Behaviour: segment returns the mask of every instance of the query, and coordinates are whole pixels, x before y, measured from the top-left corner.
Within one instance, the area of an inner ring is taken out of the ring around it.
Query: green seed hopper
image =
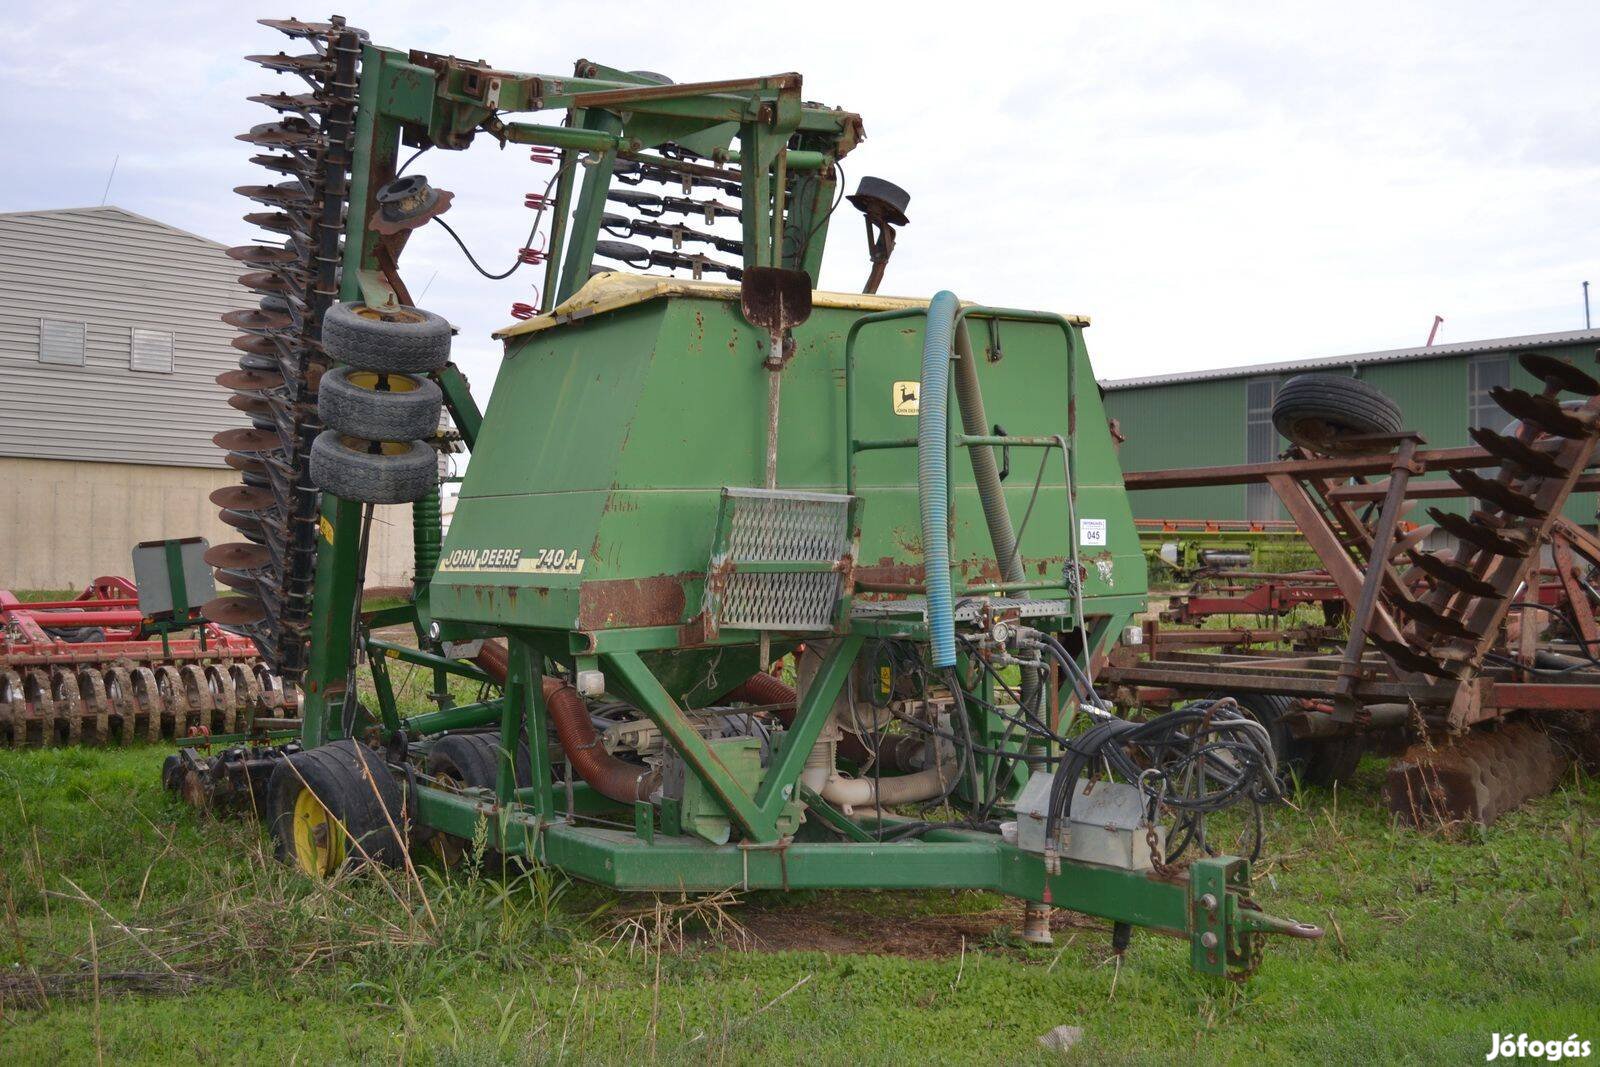
[[[247,594],[219,608],[298,681],[302,724],[286,746],[257,729],[207,761],[186,750],[167,767],[173,786],[216,803],[248,793],[270,817],[283,857],[320,876],[353,862],[399,862],[409,846],[434,846],[448,863],[473,842],[621,890],[844,887],[993,889],[1028,901],[1029,936],[1048,940],[1051,905],[1109,918],[1119,947],[1135,925],[1185,937],[1201,972],[1247,974],[1269,932],[1314,938],[1318,930],[1267,916],[1249,900],[1249,862],[1209,850],[1181,857],[1212,809],[1276,795],[1266,732],[1221,703],[1134,724],[1094,693],[1092,671],[1145,605],[1145,565],[1078,318],[999,306],[830,292],[813,287],[838,193],[838,162],[862,137],[855,114],[803,101],[798,74],[682,84],[580,60],[571,77],[516,73],[439,55],[382,48],[339,21],[268,23],[314,45],[313,55],[256,59],[311,82],[310,96],[257,98],[306,117],[252,130],[247,140],[292,154],[256,160],[302,179],[296,191],[240,190],[283,211],[262,224],[299,233],[280,248],[235,250],[259,271],[244,282],[290,307],[235,314],[247,357],[243,408],[279,418],[223,442],[251,491],[230,496],[234,523],[258,544],[230,549],[227,584]],[[448,357],[448,327],[412,305],[399,266],[407,237],[451,205],[415,168],[399,179],[401,149],[463,150],[480,136],[531,147],[535,163],[557,167],[544,192],[526,197],[542,236],[518,257],[545,270],[537,304],[518,304],[486,411]],[[418,567],[413,598],[398,608],[358,610],[373,504],[413,500]],[[872,289],[884,274],[908,198],[875,178],[850,198],[867,215]],[[421,445],[472,453],[447,537]],[[435,711],[402,708],[391,671],[407,664],[433,677]],[[314,403],[319,366],[347,364],[338,407]],[[415,428],[442,401],[454,429],[419,443],[384,420]],[[464,705],[449,696],[452,677],[481,683],[484,696]],[[794,665],[794,689],[765,670],[780,658]],[[561,124],[522,122],[517,112],[562,111]],[[609,241],[607,234],[662,238],[670,248]],[[739,253],[737,265],[688,248]],[[415,643],[383,636],[408,626]]]
[[[725,487],[761,486],[766,415],[765,336],[741,318],[738,286],[607,273],[553,313],[504,330],[506,355],[430,590],[433,618],[502,629],[559,632],[570,655],[649,645],[665,659],[719,635],[755,669],[752,634],[723,630],[707,578],[717,554]],[[1033,445],[1009,446],[1003,491],[1013,515],[1029,517],[1019,545],[1026,578],[1015,586],[1061,602],[1070,615],[1068,573],[1077,565],[1093,648],[1102,648],[1145,603],[1144,563],[1081,336],[1083,321],[979,310],[966,321],[989,345],[976,363],[989,416]],[[879,600],[921,586],[924,558],[914,447],[852,452],[850,443],[915,437],[923,329],[917,316],[872,323],[870,315],[903,309],[921,314],[927,302],[818,292],[810,318],[794,331],[794,355],[783,373],[777,480],[783,491],[853,495],[856,506],[837,593]],[[957,587],[997,592],[1001,580],[971,468],[953,462],[952,561]],[[1062,452],[1035,439],[1064,433],[1074,411],[1080,425],[1069,454],[1078,490],[1069,501]],[[1069,511],[1091,543],[1073,545]],[[670,686],[677,699],[695,699],[693,688]]]

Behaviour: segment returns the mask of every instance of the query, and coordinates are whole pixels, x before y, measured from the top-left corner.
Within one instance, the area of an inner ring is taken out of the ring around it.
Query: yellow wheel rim
[[[380,379],[387,378],[384,391],[395,393],[406,393],[415,391],[421,386],[417,380],[402,374],[380,374],[375,372],[358,370],[346,372],[346,380],[357,387],[371,391],[379,391]]]
[[[342,827],[310,789],[302,788],[295,798],[293,835],[296,864],[305,873],[319,877],[330,876],[342,866],[346,856],[345,839]]]

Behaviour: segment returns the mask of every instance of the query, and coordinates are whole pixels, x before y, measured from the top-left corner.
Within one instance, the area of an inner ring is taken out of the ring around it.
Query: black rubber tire
[[[1292,773],[1303,776],[1306,763],[1312,751],[1308,742],[1294,738],[1284,720],[1293,705],[1290,697],[1261,693],[1235,694],[1235,699],[1241,710],[1261,724],[1267,730],[1277,758],[1280,780],[1287,781]]]
[[[425,374],[442,368],[449,360],[452,330],[447,320],[437,314],[416,308],[401,306],[380,313],[360,302],[347,302],[329,306],[322,319],[322,344],[329,356],[340,363],[367,370],[416,374]]]
[[[1399,407],[1378,389],[1360,380],[1338,375],[1307,374],[1293,377],[1279,389],[1272,408],[1272,421],[1279,434],[1292,442],[1313,452],[1339,454],[1373,451],[1375,445],[1346,441],[1350,436],[1399,433],[1403,428],[1403,418]],[[1386,451],[1380,444],[1375,450]]]
[[[320,434],[313,443],[310,465],[311,480],[317,488],[343,499],[374,504],[396,504],[416,501],[436,487],[438,480],[437,453],[422,441],[384,443],[380,453],[367,452],[368,441],[343,436],[330,429]]]
[[[407,822],[402,790],[379,753],[352,740],[341,740],[288,756],[274,770],[268,783],[269,816],[278,859],[292,865],[296,863],[294,836],[295,804],[302,791],[309,789],[331,816],[338,820],[346,835],[345,858],[339,869],[353,869],[369,863],[397,866],[403,862]]]
[[[1309,743],[1309,753],[1302,776],[1303,781],[1315,786],[1330,787],[1337,782],[1348,781],[1355,773],[1368,746],[1368,738],[1358,735],[1317,740]]]
[[[497,782],[500,740],[497,732],[468,733],[444,736],[430,748],[426,765],[427,774],[435,774],[442,768],[455,768],[449,775],[466,787],[494,790]],[[522,788],[531,784],[531,758],[529,748],[525,739],[518,747],[514,768],[517,787]]]
[[[385,374],[351,367],[339,367],[324,373],[318,387],[318,411],[325,427],[348,436],[378,441],[401,442],[430,437],[438,430],[442,405],[442,392],[433,381],[416,375],[396,373]]]
[[[498,733],[449,734],[432,745],[427,756],[425,771],[429,776],[448,778],[466,788],[494,790],[497,784],[500,741]],[[531,756],[525,740],[518,748],[514,766],[516,785],[520,788],[531,784]],[[471,842],[449,835],[441,835],[453,847],[441,848],[439,854],[447,866],[454,865],[471,846]],[[483,868],[492,873],[505,873],[506,856],[494,848],[486,848],[481,860]]]

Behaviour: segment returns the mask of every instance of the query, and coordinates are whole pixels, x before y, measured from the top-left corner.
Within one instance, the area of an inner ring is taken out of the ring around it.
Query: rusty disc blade
[[[239,276],[238,280],[241,285],[260,293],[274,295],[286,295],[291,291],[287,282],[281,275],[268,271],[254,271]]]
[[[1558,388],[1588,396],[1600,395],[1600,383],[1587,373],[1565,361],[1538,353],[1527,353],[1518,357],[1521,364],[1529,373]]]
[[[259,592],[260,587],[256,579],[240,571],[219,568],[213,571],[215,580],[220,584],[227,587],[253,596]]]
[[[229,370],[216,376],[215,381],[224,388],[241,392],[257,392],[281,387],[284,383],[281,375],[268,372],[244,370]]]
[[[216,545],[207,549],[203,556],[204,561],[208,566],[243,571],[254,570],[268,565],[271,561],[271,553],[263,546],[236,542]]]
[[[223,322],[238,329],[257,332],[262,332],[285,329],[293,325],[293,318],[285,312],[267,310],[259,308],[237,309],[224,313],[220,316]]]
[[[266,610],[262,602],[253,598],[224,596],[208,602],[201,609],[202,615],[209,620],[223,626],[246,626],[260,622],[266,618]]]
[[[265,54],[249,55],[245,57],[246,61],[253,62],[272,70],[287,73],[332,74],[333,66],[329,58],[320,54],[306,54],[292,56],[282,52],[275,54]]]
[[[211,502],[221,508],[248,513],[260,512],[276,506],[276,499],[270,491],[242,485],[222,487],[210,493],[209,498]]]
[[[332,32],[335,28],[332,23],[308,22],[294,18],[279,19],[271,18],[257,19],[258,24],[281,31],[290,37],[305,38],[316,36],[324,36]]]
[[[227,403],[236,410],[249,414],[268,414],[272,412],[272,403],[263,397],[236,393],[228,397]]]
[[[226,451],[235,452],[265,452],[281,449],[281,441],[277,434],[250,428],[236,428],[218,432],[212,439],[214,444]]]
[[[268,336],[257,334],[250,334],[233,338],[231,342],[232,346],[240,350],[254,355],[270,357],[277,357],[280,351],[278,345]]]
[[[253,456],[244,453],[228,452],[224,458],[228,466],[243,473],[262,474],[270,474],[270,470],[265,462]]]
[[[243,185],[235,188],[234,192],[266,206],[284,208],[309,204],[312,198],[298,182],[291,181],[268,185]]]
[[[279,246],[259,245],[248,245],[229,248],[225,253],[231,258],[254,266],[271,268],[297,264],[300,256],[293,250]]]
[[[236,139],[264,147],[309,150],[320,147],[323,141],[322,135],[302,120],[288,118],[280,122],[258,124],[245,133],[236,135]]]
[[[291,112],[319,114],[329,106],[315,94],[310,93],[298,94],[290,94],[286,92],[254,94],[246,98],[250,101],[261,104],[280,112]]]
[[[267,212],[252,212],[244,215],[243,220],[247,223],[266,230],[287,235],[295,233],[304,228],[296,225],[295,221],[289,214],[279,211],[269,211]]]
[[[251,157],[250,162],[276,173],[295,175],[304,175],[310,173],[312,169],[312,165],[292,156],[259,154]]]
[[[218,514],[221,521],[249,536],[264,536],[265,527],[256,516],[224,509]]]

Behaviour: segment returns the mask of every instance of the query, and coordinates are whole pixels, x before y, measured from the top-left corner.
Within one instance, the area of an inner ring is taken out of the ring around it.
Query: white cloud
[[[884,288],[920,294],[944,287],[986,301],[1091,314],[1091,350],[1104,377],[1420,344],[1437,312],[1450,340],[1581,326],[1579,282],[1594,269],[1600,226],[1592,202],[1600,167],[1600,91],[1589,54],[1600,20],[1593,3],[990,4],[983,8],[813,3],[799,19],[773,9],[559,0],[476,19],[429,4],[367,2],[344,8],[380,42],[487,59],[506,68],[565,73],[578,56],[695,79],[799,69],[809,96],[861,112],[869,138],[845,163],[851,179],[879,173],[912,191],[911,216]],[[231,243],[251,238],[231,187],[260,179],[233,135],[271,116],[244,96],[293,85],[239,57],[293,46],[233,4],[13,4],[0,50],[6,172],[0,210],[96,204],[115,156],[121,155],[111,201]],[[466,153],[433,152],[419,168],[459,195],[450,218],[491,268],[509,263],[529,218],[519,200],[546,180],[521,151],[483,144]],[[498,347],[486,336],[527,293],[526,272],[499,286],[477,279],[440,232],[416,238],[404,261],[412,287],[464,328],[459,350],[475,382],[491,379]],[[834,227],[823,284],[853,289],[866,273],[860,229],[852,211]]]

